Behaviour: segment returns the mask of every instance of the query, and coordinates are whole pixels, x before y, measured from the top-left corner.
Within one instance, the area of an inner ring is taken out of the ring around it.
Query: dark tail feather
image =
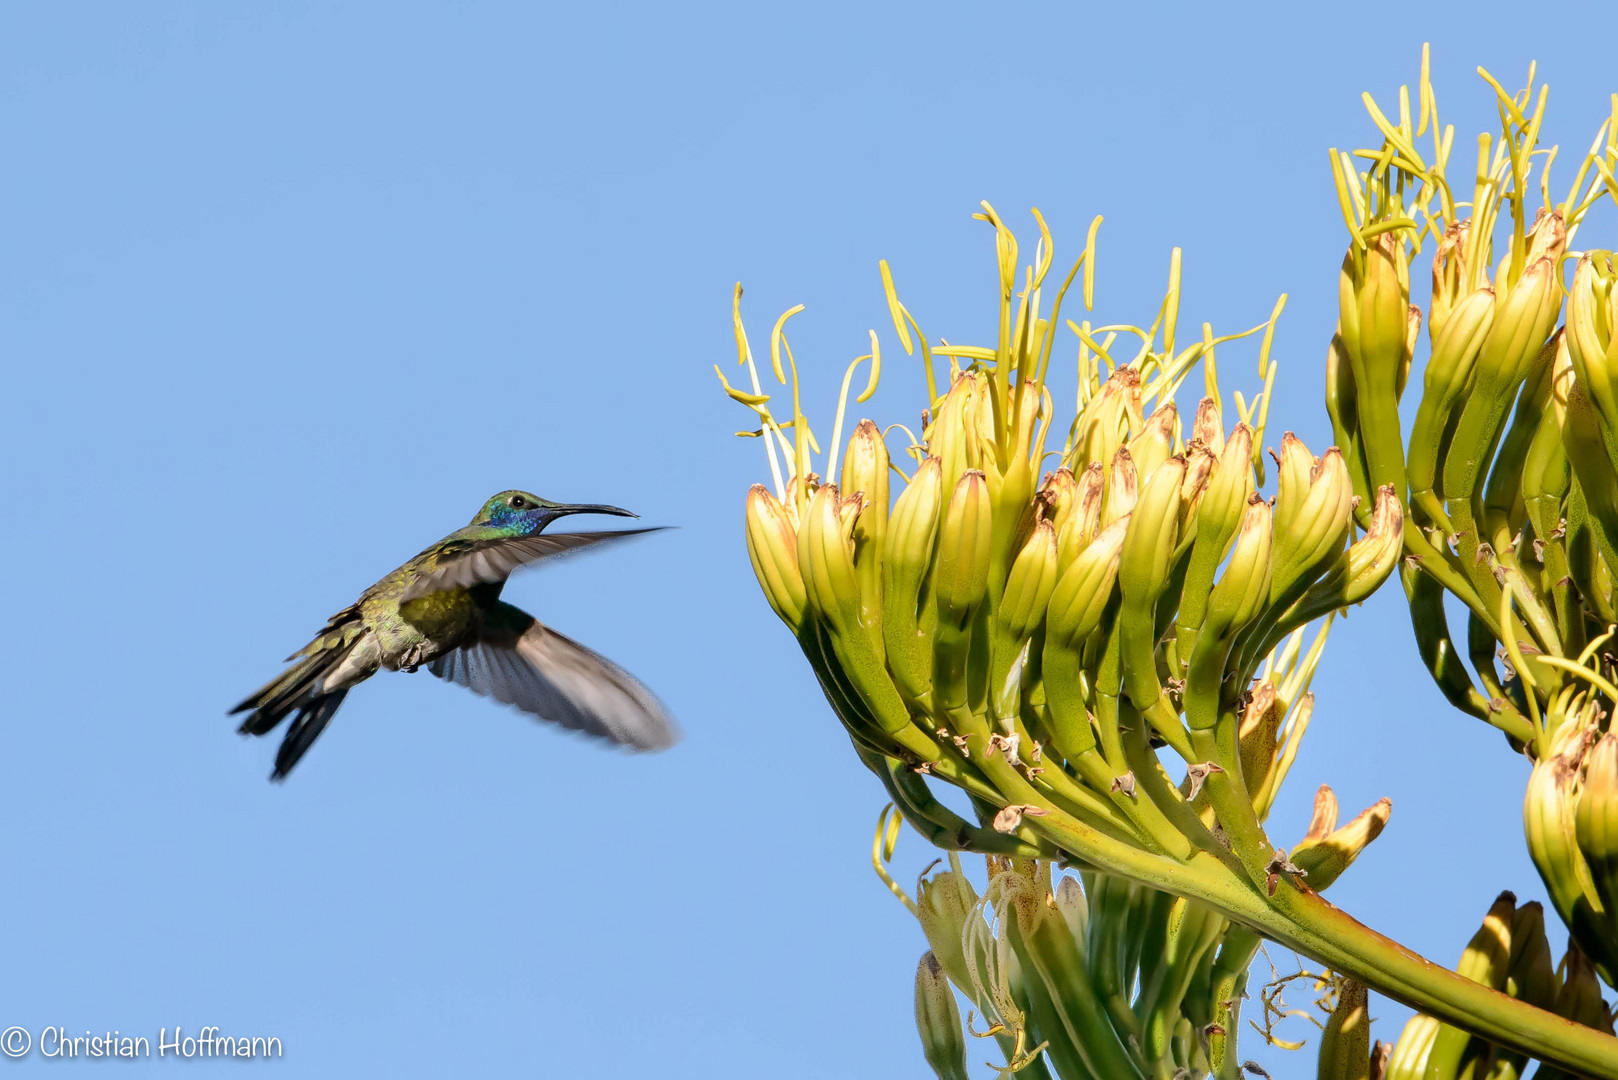
[[[347,689],[341,689],[329,694],[311,699],[302,705],[288,730],[278,751],[271,781],[282,781],[322,732],[346,697]]]
[[[238,729],[241,734],[263,735],[274,729],[293,709],[312,705],[310,698],[315,686],[322,677],[339,663],[346,653],[347,649],[331,649],[322,651],[300,660],[258,691],[230,710],[231,714],[253,710]]]

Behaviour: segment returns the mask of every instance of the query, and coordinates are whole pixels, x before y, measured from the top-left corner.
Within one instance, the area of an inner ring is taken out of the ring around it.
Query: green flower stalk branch
[[[1454,128],[1441,128],[1424,58],[1417,114],[1402,89],[1397,123],[1364,99],[1384,141],[1379,149],[1331,154],[1340,204],[1351,235],[1341,277],[1339,326],[1328,353],[1327,404],[1358,493],[1385,485],[1407,495],[1402,578],[1422,659],[1451,704],[1498,729],[1535,763],[1523,804],[1527,843],[1559,916],[1608,986],[1618,987],[1618,741],[1610,723],[1618,692],[1610,643],[1618,626],[1618,393],[1618,270],[1608,249],[1574,250],[1575,237],[1599,201],[1618,198],[1618,98],[1558,202],[1550,176],[1557,149],[1538,145],[1548,94],[1530,72],[1526,89],[1510,95],[1481,68],[1499,103],[1500,134],[1480,136],[1471,192],[1456,189],[1448,175]],[[1410,302],[1411,266],[1425,248],[1431,250],[1430,352],[1409,437],[1403,435],[1398,411],[1422,316]],[[1463,654],[1453,633],[1445,598],[1467,620]]]
[[[768,601],[799,643],[861,761],[879,778],[902,817],[939,847],[1023,860],[1061,861],[1193,902],[1207,926],[1272,940],[1430,1015],[1513,1050],[1595,1077],[1618,1077],[1618,1042],[1432,964],[1347,917],[1318,894],[1353,855],[1320,838],[1290,852],[1273,844],[1263,824],[1308,715],[1304,694],[1325,630],[1304,650],[1308,626],[1364,599],[1396,569],[1406,539],[1401,480],[1354,491],[1367,456],[1358,446],[1315,454],[1293,435],[1280,439],[1273,497],[1261,495],[1273,330],[1285,297],[1264,323],[1237,335],[1179,340],[1179,252],[1171,260],[1169,288],[1149,328],[1063,320],[1063,300],[1078,280],[1087,312],[1092,305],[1096,231],[1052,298],[1046,288],[1054,253],[1043,219],[1031,264],[1022,266],[1013,232],[984,204],[995,241],[997,332],[992,346],[934,343],[902,304],[884,263],[881,274],[899,344],[920,361],[927,392],[921,428],[892,456],[881,428],[863,419],[843,445],[847,398],[860,364],[870,364],[859,403],[869,399],[881,374],[878,342],[851,364],[824,451],[803,412],[798,371],[781,316],[769,337],[770,371],[790,391],[791,413],[778,416],[763,386],[735,296],[737,356],[748,383],[726,391],[754,414],[774,485],[749,491],[745,516],[748,554]],[[1363,275],[1366,313],[1350,333],[1365,355],[1365,413],[1402,384],[1388,326],[1409,337],[1404,307],[1392,321],[1398,281]],[[1132,1048],[1084,1066],[1097,1077],[1171,1076],[1195,1057],[1176,1046],[1175,983]],[[1236,422],[1227,426],[1215,350],[1235,338],[1259,334],[1259,394],[1233,397]],[[1059,450],[1047,451],[1058,410],[1045,379],[1062,325],[1076,337],[1079,394]],[[1241,995],[1214,998],[1207,1022],[1233,1032]],[[1175,393],[1200,366],[1207,395],[1183,417]],[[1228,1055],[1209,1050],[1206,1063],[1221,1078],[1238,1075]],[[1056,1017],[1024,1009],[1053,1048]],[[938,782],[960,790],[966,817],[938,797]],[[1069,1035],[1074,1054],[1092,1044]]]

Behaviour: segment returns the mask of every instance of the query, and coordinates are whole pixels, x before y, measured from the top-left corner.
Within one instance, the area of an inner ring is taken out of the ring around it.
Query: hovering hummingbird
[[[579,513],[637,516],[613,506],[557,504],[514,489],[490,498],[468,525],[432,545],[366,590],[355,603],[335,614],[314,640],[287,659],[293,665],[230,712],[252,711],[238,730],[261,737],[297,711],[278,751],[271,780],[283,779],[323,731],[351,688],[384,668],[412,672],[424,664],[431,673],[543,719],[639,750],[659,750],[673,743],[676,729],[661,703],[631,675],[613,663],[498,598],[509,575],[521,566],[607,541],[643,534],[657,529],[543,534],[556,518]]]

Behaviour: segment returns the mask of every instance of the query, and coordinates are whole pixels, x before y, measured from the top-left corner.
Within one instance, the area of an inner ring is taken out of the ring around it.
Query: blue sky
[[[1064,264],[1102,213],[1098,316],[1150,320],[1174,244],[1185,248],[1184,326],[1256,324],[1286,290],[1272,428],[1328,445],[1320,377],[1343,241],[1324,149],[1370,142],[1360,91],[1389,100],[1432,39],[1439,100],[1462,145],[1495,119],[1477,63],[1515,87],[1535,55],[1553,89],[1548,135],[1576,157],[1606,110],[1614,16],[1605,10],[1529,35],[1519,8],[1433,5],[1374,32],[1288,6],[1215,14],[1208,8],[563,5],[12,5],[0,18],[1,347],[7,372],[0,449],[8,618],[0,621],[6,965],[0,1024],[155,1035],[161,1027],[280,1037],[299,1075],[923,1076],[909,1000],[921,934],[866,862],[881,788],[863,771],[749,573],[739,524],[743,492],[766,473],[758,445],[731,438],[746,416],[718,393],[710,365],[733,362],[729,291],[739,279],[756,344],[780,310],[802,301],[794,344],[815,415],[828,418],[843,367],[877,327],[891,352],[872,418],[914,421],[921,376],[895,349],[875,265],[887,257],[910,309],[934,336],[980,339],[990,326],[991,236],[968,215],[986,197],[1032,242],[1031,205],[1045,211]],[[565,736],[425,676],[379,678],[358,690],[285,787],[267,784],[274,742],[239,740],[224,712],[362,588],[507,487],[625,506],[679,530],[516,579],[506,595],[639,673],[680,716],[687,740],[667,755],[635,759]],[[1315,785],[1331,781],[1348,812],[1391,795],[1393,824],[1331,896],[1372,926],[1452,964],[1498,889],[1543,895],[1523,848],[1518,804],[1527,766],[1486,728],[1449,710],[1418,667],[1399,595],[1389,590],[1333,632],[1314,723],[1274,819],[1282,843],[1301,835]],[[912,833],[899,848],[902,881],[932,858]],[[1251,353],[1231,352],[1227,390],[1251,380]],[[1248,1041],[1248,1052],[1297,1074],[1313,1068]],[[1376,1035],[1394,1038],[1405,1012],[1383,1002]]]

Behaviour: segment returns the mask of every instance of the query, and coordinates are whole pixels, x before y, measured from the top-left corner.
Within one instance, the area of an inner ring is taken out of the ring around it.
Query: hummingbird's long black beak
[[[585,513],[627,517],[639,517],[634,513],[624,509],[604,504],[563,504],[546,507],[545,519],[547,523],[563,516]]]

